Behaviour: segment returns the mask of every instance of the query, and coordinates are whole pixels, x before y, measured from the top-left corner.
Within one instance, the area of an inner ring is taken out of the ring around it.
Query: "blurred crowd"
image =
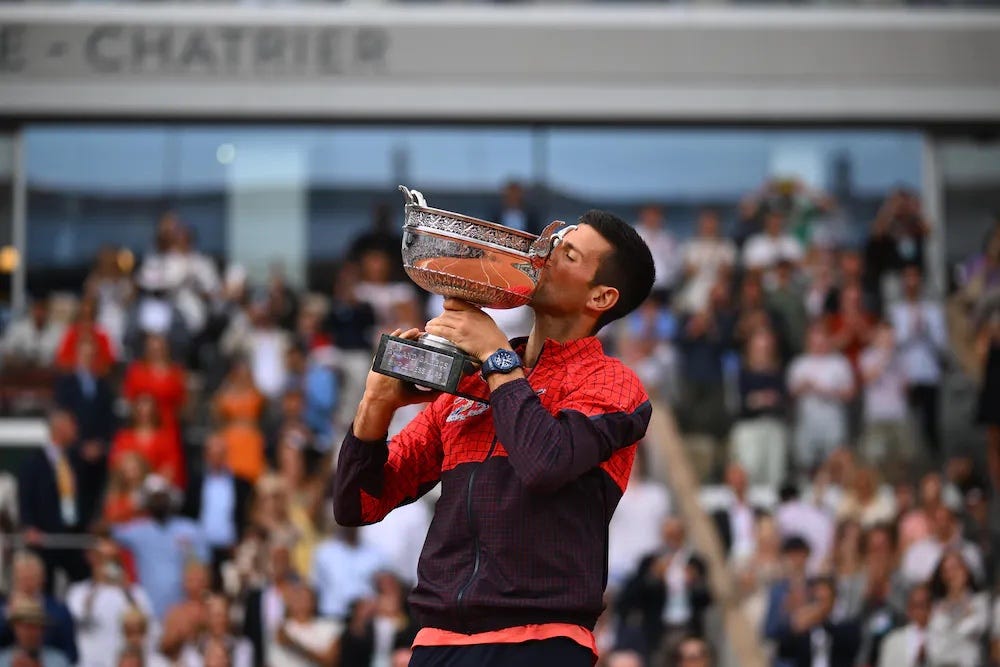
[[[16,498],[5,504],[0,483],[0,528],[19,539],[0,544],[6,586],[0,605],[0,667],[66,664],[99,667],[146,665],[384,667],[406,665],[416,628],[405,607],[436,495],[398,509],[380,524],[353,530],[335,525],[326,489],[340,442],[360,398],[374,343],[382,332],[419,326],[441,310],[441,299],[421,293],[402,273],[399,230],[389,210],[380,207],[369,231],[354,239],[325,294],[294,290],[278,265],[258,284],[238,265],[222,266],[199,251],[194,229],[170,213],[158,221],[155,245],[137,261],[127,248],[102,250],[78,294],[39,296],[0,335],[0,414],[47,414],[49,442],[24,457],[16,477]],[[769,181],[741,203],[737,221],[701,210],[693,238],[680,238],[659,204],[642,207],[635,224],[653,251],[658,276],[653,294],[634,315],[601,333],[607,348],[635,369],[653,396],[673,407],[733,572],[741,605],[775,665],[984,665],[1000,661],[1000,608],[995,600],[998,525],[990,508],[1000,481],[1000,220],[987,232],[981,252],[956,267],[949,296],[928,287],[928,249],[936,232],[912,191],[890,192],[860,247],[846,246],[836,228],[838,201],[797,181]],[[705,557],[694,548],[656,469],[658,442],[646,440],[609,532],[608,610],[596,629],[602,665],[709,665],[722,656]],[[968,406],[988,445],[965,448],[949,440],[942,420],[945,381],[956,373],[978,382],[978,405]],[[505,189],[494,220],[537,233],[539,220],[516,184]],[[491,311],[511,337],[529,333],[530,310]],[[403,412],[392,428],[401,428],[414,413]]]

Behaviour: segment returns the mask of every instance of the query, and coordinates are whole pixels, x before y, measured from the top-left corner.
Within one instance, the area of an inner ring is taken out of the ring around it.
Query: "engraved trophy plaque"
[[[560,221],[551,222],[539,236],[457,213],[428,207],[422,193],[399,186],[406,199],[402,246],[404,270],[419,287],[446,297],[455,297],[481,307],[504,309],[527,305],[535,289],[541,270],[552,251],[566,233],[576,227]],[[425,333],[414,341],[385,334],[381,336],[372,367],[374,371],[403,380],[417,387],[456,394],[461,377],[478,369],[481,362],[445,338]]]

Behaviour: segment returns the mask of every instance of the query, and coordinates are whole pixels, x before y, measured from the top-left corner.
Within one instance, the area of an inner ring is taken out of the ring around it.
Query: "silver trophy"
[[[539,236],[457,213],[428,207],[421,192],[399,186],[406,199],[402,246],[403,266],[408,275],[419,287],[446,297],[455,297],[481,307],[505,309],[526,305],[533,295],[542,269],[551,253],[566,233],[576,227],[560,221],[551,222]],[[463,376],[475,371],[480,365],[479,361],[445,338],[425,333],[414,341],[383,334],[371,368],[379,373],[398,378],[418,387],[458,394],[457,387]]]

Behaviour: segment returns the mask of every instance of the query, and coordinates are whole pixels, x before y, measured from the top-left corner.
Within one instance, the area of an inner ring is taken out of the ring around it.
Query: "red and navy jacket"
[[[644,436],[652,412],[648,397],[637,376],[621,362],[605,355],[599,340],[591,337],[562,344],[548,340],[528,377],[503,384],[493,393],[478,375],[464,378],[460,390],[489,400],[485,403],[444,394],[426,407],[393,441],[362,441],[350,434],[344,440],[335,477],[334,507],[337,521],[345,526],[378,522],[396,507],[419,498],[440,481],[442,489],[419,561],[417,583],[409,600],[420,626],[469,634],[539,623],[568,623],[592,629],[602,611],[607,575],[608,524],[627,484],[638,441]],[[523,338],[514,347],[523,354]]]

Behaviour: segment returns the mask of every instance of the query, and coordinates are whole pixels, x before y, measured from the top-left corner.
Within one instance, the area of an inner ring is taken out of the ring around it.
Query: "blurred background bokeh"
[[[992,0],[663,1],[422,1],[0,2],[0,591],[0,660],[37,654],[31,618],[47,617],[41,665],[404,665],[414,628],[405,606],[435,494],[393,514],[385,524],[352,531],[333,523],[325,489],[379,333],[433,318],[441,303],[408,282],[399,265],[400,183],[422,191],[432,205],[532,231],[598,206],[637,224],[654,251],[659,279],[653,296],[636,314],[601,333],[606,349],[631,365],[679,428],[652,428],[610,533],[608,611],[597,630],[602,665],[1000,665],[1000,606],[996,602],[1000,472],[1000,2]],[[497,314],[510,335],[528,333],[530,313]],[[765,661],[732,650],[738,632],[747,633]],[[697,486],[679,486],[672,443]],[[716,530],[721,552],[700,537]]]

